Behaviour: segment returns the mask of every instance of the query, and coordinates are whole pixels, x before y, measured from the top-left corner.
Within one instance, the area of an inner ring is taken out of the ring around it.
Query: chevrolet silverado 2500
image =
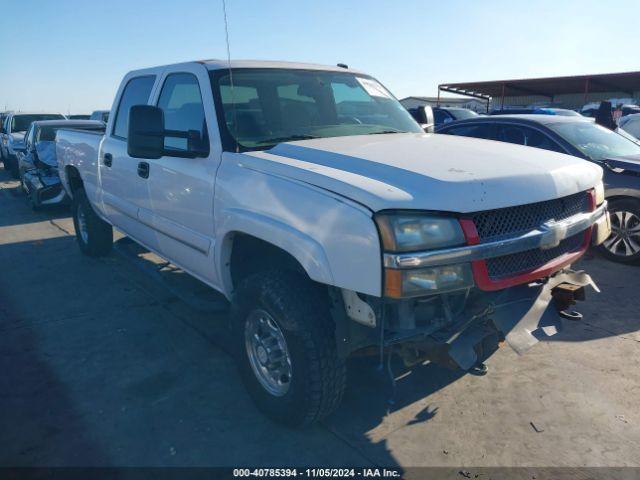
[[[609,236],[609,226],[599,166],[567,155],[489,141],[424,133],[391,93],[372,77],[346,68],[291,63],[211,60],[179,64],[129,72],[118,90],[105,133],[58,130],[56,147],[61,180],[73,201],[73,216],[80,248],[87,255],[106,255],[112,246],[112,226],[224,294],[231,303],[231,327],[242,377],[257,406],[274,419],[297,426],[318,420],[336,408],[345,388],[345,358],[359,350],[399,356],[409,365],[428,360],[468,370],[489,356],[503,338],[520,354],[558,326],[559,319],[592,282],[588,274],[568,268],[587,248]]]

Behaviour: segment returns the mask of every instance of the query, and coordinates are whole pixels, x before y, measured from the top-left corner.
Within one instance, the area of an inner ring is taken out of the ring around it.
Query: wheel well
[[[75,167],[71,166],[67,166],[66,169],[67,179],[71,193],[75,192],[78,189],[83,187],[83,182],[80,175],[79,171]]]
[[[307,276],[306,272],[300,263],[291,254],[280,248],[270,243],[250,235],[239,233],[234,234],[230,259],[230,274],[232,282],[234,286],[244,278],[250,275],[263,271],[274,268],[302,273],[303,275]]]

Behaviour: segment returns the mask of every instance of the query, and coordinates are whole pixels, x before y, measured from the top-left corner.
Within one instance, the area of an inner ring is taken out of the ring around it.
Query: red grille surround
[[[472,262],[472,269],[476,286],[482,290],[489,291],[502,290],[517,285],[529,283],[549,276],[576,261],[585,253],[589,245],[592,233],[592,226],[584,231],[584,237],[583,242],[579,249],[575,251],[565,253],[542,265],[530,270],[524,271],[508,277],[497,279],[491,279],[487,266],[486,260],[477,260]],[[461,218],[459,221],[466,239],[467,245],[475,245],[480,244],[481,240],[473,220],[469,218]],[[589,190],[590,204],[590,211],[594,211],[596,207],[595,190]]]

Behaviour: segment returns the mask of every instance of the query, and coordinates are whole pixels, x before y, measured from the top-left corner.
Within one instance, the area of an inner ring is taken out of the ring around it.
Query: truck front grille
[[[475,224],[481,243],[492,241],[504,237],[522,234],[535,229],[551,220],[562,220],[582,212],[590,212],[590,192],[581,192],[572,195],[557,199],[536,203],[481,212],[472,215],[472,219]]]
[[[567,253],[575,252],[580,250],[584,242],[584,231],[567,238],[560,242],[558,246],[547,250],[535,249],[485,260],[490,280],[499,280],[506,277],[510,277],[536,269]]]

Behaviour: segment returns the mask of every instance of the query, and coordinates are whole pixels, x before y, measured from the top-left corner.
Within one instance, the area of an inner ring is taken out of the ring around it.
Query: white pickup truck
[[[292,63],[212,60],[191,62],[130,72],[123,80],[113,104],[105,135],[60,129],[56,140],[61,179],[73,201],[73,216],[79,245],[83,253],[96,256],[110,252],[113,227],[224,294],[231,304],[231,320],[242,377],[259,408],[274,419],[293,425],[310,424],[336,409],[345,387],[345,360],[356,351],[399,356],[409,365],[429,360],[468,370],[478,367],[503,339],[521,354],[543,334],[551,334],[574,301],[581,300],[591,277],[568,268],[593,243],[600,243],[610,232],[599,166],[567,155],[497,142],[425,133],[385,87],[369,76],[347,68]]]

